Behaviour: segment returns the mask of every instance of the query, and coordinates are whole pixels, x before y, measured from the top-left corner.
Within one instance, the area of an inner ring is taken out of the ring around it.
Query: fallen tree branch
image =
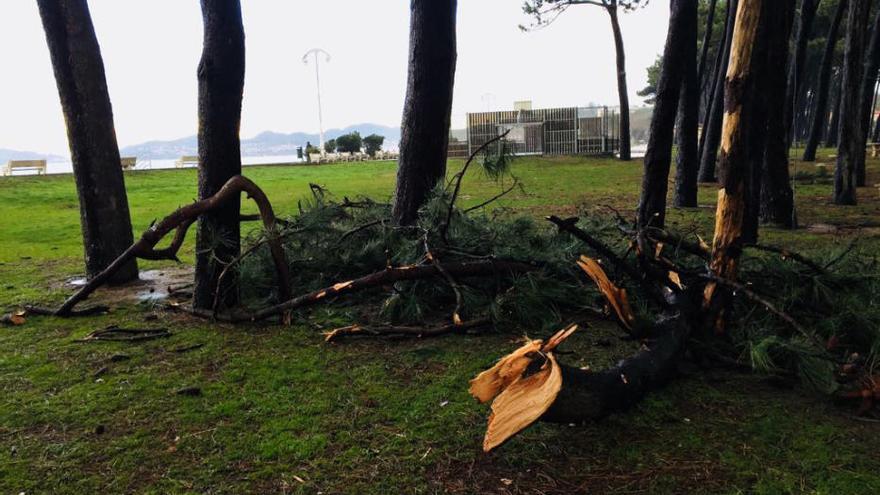
[[[252,321],[258,321],[290,311],[323,302],[337,296],[388,285],[401,281],[418,280],[442,276],[436,265],[410,265],[399,267],[389,267],[356,279],[338,283],[282,302],[270,307],[251,313],[217,314],[217,320],[234,323]],[[495,260],[480,260],[482,261],[442,263],[441,267],[450,275],[456,277],[465,277],[486,276],[505,271],[510,272],[526,272],[536,270],[537,266],[524,263]],[[194,309],[176,307],[176,309],[183,309],[197,316],[211,317],[213,313]]]
[[[485,201],[474,206],[472,206],[463,210],[463,213],[466,214],[470,212],[484,207],[505,196],[514,190],[519,184],[518,179],[514,178],[513,184],[508,188],[499,193]]]
[[[16,312],[14,313],[4,314],[0,315],[0,325],[16,326],[23,325],[26,321],[25,315],[21,312]]]
[[[790,259],[800,263],[808,267],[818,274],[826,274],[828,273],[826,269],[817,263],[797,253],[784,248],[769,245],[753,244],[748,244],[744,246],[746,248],[775,253],[781,255],[783,259]]]
[[[153,223],[138,239],[104,270],[90,280],[78,291],[71,296],[56,310],[50,313],[56,316],[71,316],[74,306],[86,298],[98,288],[105,284],[118,270],[134,258],[154,260],[178,260],[177,253],[182,245],[189,227],[203,214],[213,210],[235,196],[243,192],[257,203],[265,227],[269,233],[269,242],[279,281],[279,290],[284,297],[288,297],[290,288],[289,271],[282,246],[278,240],[275,217],[271,205],[264,193],[255,183],[240,175],[229,179],[219,191],[212,196],[177,209],[157,223]],[[170,246],[157,250],[155,247],[172,230],[176,231]]]
[[[492,144],[504,138],[513,130],[509,129],[503,133],[490,139],[481,145],[473,152],[469,156],[461,170],[453,176],[450,182],[455,184],[450,199],[447,213],[445,221],[441,224],[440,229],[441,238],[448,244],[447,239],[447,233],[454,211],[455,203],[459,194],[462,181],[469,167],[476,156],[488,148]]]
[[[706,273],[699,276],[708,281],[716,283],[738,292],[742,294],[749,299],[760,304],[766,309],[790,325],[795,330],[803,336],[809,339],[821,349],[825,349],[825,343],[815,335],[809,332],[792,317],[783,311],[779,309],[767,299],[753,291],[744,284],[721,277],[711,273]]]
[[[83,309],[75,310],[71,309],[63,315],[58,315],[56,309],[47,308],[39,306],[29,305],[25,306],[26,313],[31,315],[50,316],[81,317],[94,316],[109,313],[111,309],[107,306],[103,305],[95,305]]]
[[[430,327],[401,326],[387,325],[383,326],[361,325],[353,325],[337,328],[325,334],[325,342],[333,342],[342,337],[363,335],[387,337],[396,337],[409,336],[421,338],[438,336],[453,333],[463,333],[470,329],[491,325],[491,318],[485,317],[454,324],[448,324]]]
[[[84,337],[75,341],[78,342],[105,341],[137,342],[169,337],[172,335],[166,328],[146,329],[131,329],[121,328],[114,325],[98,330],[93,331]]]

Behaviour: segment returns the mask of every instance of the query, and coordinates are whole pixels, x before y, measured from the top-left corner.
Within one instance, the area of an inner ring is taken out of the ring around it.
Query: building
[[[467,113],[467,146],[468,154],[472,153],[483,144],[505,132],[510,131],[505,139],[510,151],[516,155],[607,155],[616,153],[619,148],[619,116],[616,109],[605,107],[575,107],[536,109],[531,109],[531,101],[516,102],[517,110],[473,113]]]

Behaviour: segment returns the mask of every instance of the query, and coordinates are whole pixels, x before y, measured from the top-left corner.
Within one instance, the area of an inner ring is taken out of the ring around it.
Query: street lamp
[[[318,112],[320,148],[319,149],[322,156],[325,152],[324,143],[324,135],[322,119],[321,96],[319,70],[319,54],[324,54],[326,63],[330,61],[330,54],[321,48],[312,48],[303,55],[302,60],[304,64],[308,65],[310,55],[314,57],[316,77]]]

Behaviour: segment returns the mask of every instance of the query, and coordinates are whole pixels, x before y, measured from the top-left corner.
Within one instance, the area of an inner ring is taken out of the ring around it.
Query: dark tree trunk
[[[199,199],[212,197],[232,177],[241,173],[240,143],[239,133],[245,72],[245,41],[239,0],[201,0],[204,31],[202,56],[198,67],[199,165]],[[213,308],[215,293],[219,294],[220,309],[237,304],[239,297],[237,276],[224,277],[222,286],[218,287],[218,279],[224,266],[240,254],[240,198],[234,198],[216,210],[199,217],[197,235],[195,280],[193,307],[203,309]]]
[[[774,7],[765,11],[768,31],[764,76],[766,86],[763,92],[767,118],[764,153],[760,170],[760,211],[761,221],[785,228],[796,228],[796,221],[792,190],[790,182],[788,155],[788,128],[785,119],[787,84],[790,80],[790,70],[787,78],[785,72],[778,68],[785,67],[788,57],[788,44],[794,13],[794,0],[773,0]]]
[[[696,12],[696,0],[671,0],[668,32],[663,55],[663,60],[658,82],[654,109],[650,125],[647,149],[644,159],[644,168],[640,203],[638,209],[638,223],[640,227],[649,226],[663,228],[665,224],[665,215],[669,173],[673,143],[673,134],[684,72],[688,66],[693,66],[694,59],[685,57],[686,51],[693,55],[694,48],[687,46],[696,41],[692,37],[691,26],[696,24],[692,17]]]
[[[392,217],[399,224],[410,224],[416,220],[419,208],[424,204],[436,184],[445,176],[447,153],[456,60],[456,0],[411,0],[410,6],[411,12],[408,78],[401,129],[400,155]]]
[[[87,277],[92,278],[109,266],[134,241],[123,175],[102,58],[86,0],[39,0],[37,4],[45,32],[66,125],[79,203]],[[109,282],[120,283],[138,278],[137,264],[133,259],[116,273]]]
[[[787,144],[792,135],[792,125],[795,109],[802,94],[801,88],[803,88],[802,80],[808,42],[810,38],[813,23],[819,2],[819,0],[801,0],[796,34],[794,42],[794,55],[790,60],[788,67],[787,89],[784,98],[784,121]]]
[[[856,205],[856,169],[858,156],[865,153],[865,137],[866,127],[863,121],[864,112],[859,93],[863,77],[863,66],[866,34],[865,30],[869,7],[869,0],[850,0],[847,18],[847,30],[842,73],[841,122],[838,141],[839,145],[834,184],[834,203],[841,205]]]
[[[616,56],[617,83],[620,109],[620,119],[619,123],[620,127],[619,145],[620,160],[627,161],[631,159],[631,143],[630,118],[627,83],[625,59],[625,53],[622,34],[620,28],[616,3],[615,1],[611,6],[606,8],[609,15],[612,27]]]
[[[833,78],[832,89],[833,97],[831,107],[832,115],[828,126],[825,132],[825,147],[836,147],[837,145],[840,112],[841,92],[841,79],[839,75]]]
[[[717,0],[710,0],[709,9],[707,15],[705,31],[701,46],[700,55],[697,72],[698,80],[701,85],[706,71],[706,66],[710,44],[712,39],[713,32],[715,11],[717,3]]]
[[[868,131],[870,127],[873,110],[874,98],[878,69],[880,65],[880,8],[878,10],[874,20],[864,65],[864,72],[860,92],[861,107],[863,111],[862,121],[864,128],[863,136],[865,140],[862,146],[863,150],[867,141]],[[865,155],[861,153],[856,156],[856,186],[863,188],[866,184]]]
[[[737,8],[737,0],[730,0],[728,6],[728,20],[726,24],[726,31],[721,60],[717,67],[711,107],[704,124],[702,142],[700,152],[701,156],[700,161],[699,182],[715,182],[716,157],[720,143],[724,110],[725,78],[727,71]]]
[[[711,75],[705,72],[704,77],[701,81],[701,96],[703,109],[701,114],[702,124],[698,148],[698,156],[702,156],[702,151],[705,144],[706,131],[709,127],[711,108],[715,97],[717,88],[720,83],[719,78],[719,68],[725,61],[725,44],[729,27],[734,18],[734,14],[731,13],[732,9],[732,5],[728,2],[726,7],[725,20],[721,39],[716,53]]]
[[[743,95],[747,96],[742,104],[742,117],[749,120],[742,126],[745,130],[745,201],[741,240],[745,243],[757,243],[762,193],[762,183],[765,176],[765,160],[769,153],[775,159],[774,168],[785,167],[787,176],[787,151],[782,116],[787,73],[785,69],[793,10],[795,0],[761,0],[761,11],[751,57],[749,74]],[[769,140],[771,131],[775,134],[776,140]]]
[[[676,162],[675,189],[673,203],[675,207],[696,207],[698,196],[697,177],[699,170],[698,143],[699,85],[699,74],[695,65],[696,57],[697,24],[698,20],[697,9],[697,2],[695,1],[686,7],[694,11],[687,17],[688,25],[682,28],[688,40],[683,49],[682,55],[685,60],[679,98],[677,129],[678,152]]]
[[[844,11],[847,9],[848,0],[840,0],[827,36],[826,43],[822,59],[814,105],[811,127],[806,142],[802,161],[815,161],[817,148],[823,131],[827,123],[827,108],[831,73],[834,52]]]

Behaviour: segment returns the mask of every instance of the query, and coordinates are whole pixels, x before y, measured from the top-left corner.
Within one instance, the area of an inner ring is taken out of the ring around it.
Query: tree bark
[[[837,147],[838,132],[840,113],[841,91],[841,78],[839,74],[838,76],[833,78],[832,87],[833,98],[832,99],[831,109],[832,115],[825,133],[825,147]]]
[[[700,83],[700,77],[696,64],[697,16],[697,2],[693,2],[693,6],[687,5],[694,10],[689,17],[689,24],[685,29],[685,35],[689,41],[684,45],[683,56],[686,62],[680,90],[677,126],[677,133],[678,152],[676,160],[675,190],[673,204],[677,207],[697,207],[698,191],[697,180],[699,171],[698,138]]]
[[[133,241],[132,227],[113,118],[102,58],[86,0],[39,0],[37,4],[44,28],[66,125],[74,175],[80,206],[80,217],[87,277],[92,278],[109,266]],[[137,261],[131,260],[115,274],[109,283],[121,283],[138,278]]]
[[[838,141],[839,145],[834,184],[834,203],[841,205],[856,205],[856,189],[858,156],[865,153],[865,138],[866,126],[863,120],[864,112],[860,96],[860,87],[862,83],[865,45],[865,30],[869,7],[869,0],[850,0],[847,18],[847,29],[842,78],[841,97],[841,122]]]
[[[794,42],[794,55],[790,60],[788,68],[787,89],[784,98],[784,106],[783,119],[786,135],[786,143],[790,143],[794,113],[802,94],[804,67],[808,42],[811,36],[812,26],[818,6],[820,0],[801,0],[796,35]]]
[[[720,278],[735,281],[737,277],[739,255],[743,247],[743,222],[746,212],[750,125],[754,123],[752,113],[758,105],[756,95],[747,92],[755,87],[750,81],[756,77],[756,54],[754,48],[757,42],[760,20],[770,2],[775,4],[776,0],[741,0],[738,5],[728,67],[725,82],[725,109],[723,129],[718,165],[719,188],[712,256],[709,266],[711,272]],[[728,290],[710,282],[704,290],[704,306],[708,323],[718,331],[723,331],[726,311],[730,296]]]
[[[670,4],[670,14],[668,31],[658,83],[654,109],[650,126],[649,140],[644,160],[644,168],[641,197],[638,209],[638,226],[664,227],[669,172],[672,152],[675,123],[684,72],[689,69],[693,68],[694,58],[687,58],[686,55],[694,55],[695,45],[692,28],[695,26],[696,0],[672,0]]]
[[[702,142],[700,150],[701,157],[700,161],[699,182],[715,182],[716,157],[720,143],[724,110],[725,89],[724,80],[729,63],[729,56],[733,33],[735,28],[736,14],[738,4],[737,0],[730,0],[728,6],[728,19],[726,23],[726,33],[720,61],[717,68],[711,107],[704,122]]]
[[[199,199],[206,199],[218,192],[229,179],[241,173],[240,141],[239,134],[245,70],[245,46],[240,4],[238,0],[201,0],[204,30],[203,49],[198,69],[199,163]],[[218,279],[225,265],[235,259],[240,254],[240,198],[234,197],[217,209],[201,216],[198,223],[196,251],[195,284],[193,294],[193,307],[204,309],[213,308],[216,290],[220,292],[220,308],[236,305],[239,299],[237,276],[226,277],[218,288]]]
[[[701,46],[697,74],[699,83],[702,84],[705,75],[707,59],[713,33],[715,11],[717,3],[717,0],[710,0],[709,9],[707,15],[705,31]]]
[[[631,160],[631,145],[630,116],[626,72],[625,51],[618,16],[617,5],[616,1],[606,8],[610,18],[612,28],[615,48],[616,58],[617,82],[620,108],[620,119],[619,123],[620,127],[619,146],[620,160],[625,161]]]
[[[838,37],[840,24],[843,18],[843,14],[847,7],[848,0],[840,0],[829,30],[822,59],[811,125],[805,146],[803,157],[803,161],[813,162],[816,158],[816,153],[823,129],[827,124],[827,108],[831,73],[834,51]]]
[[[411,14],[409,50],[408,80],[401,129],[401,138],[396,190],[392,214],[394,221],[401,225],[412,224],[417,218],[419,209],[426,201],[435,185],[445,176],[447,153],[456,60],[456,18],[457,0],[411,0],[410,7]]]
[[[791,71],[787,74],[778,68],[785,67],[788,57],[788,44],[794,13],[794,0],[773,0],[774,7],[765,11],[768,30],[764,76],[766,87],[763,93],[767,116],[765,135],[765,147],[759,172],[760,178],[760,217],[763,222],[790,229],[796,227],[793,194],[790,182],[788,154],[788,127],[784,111],[790,110],[786,96],[788,86],[791,82]]]
[[[862,119],[864,130],[863,134],[865,141],[862,145],[863,150],[867,142],[868,131],[870,127],[873,110],[874,97],[878,71],[880,67],[880,8],[874,18],[871,34],[864,63],[864,72],[860,89],[860,98],[863,115]],[[865,153],[859,153],[856,157],[856,186],[863,188],[866,184]]]

